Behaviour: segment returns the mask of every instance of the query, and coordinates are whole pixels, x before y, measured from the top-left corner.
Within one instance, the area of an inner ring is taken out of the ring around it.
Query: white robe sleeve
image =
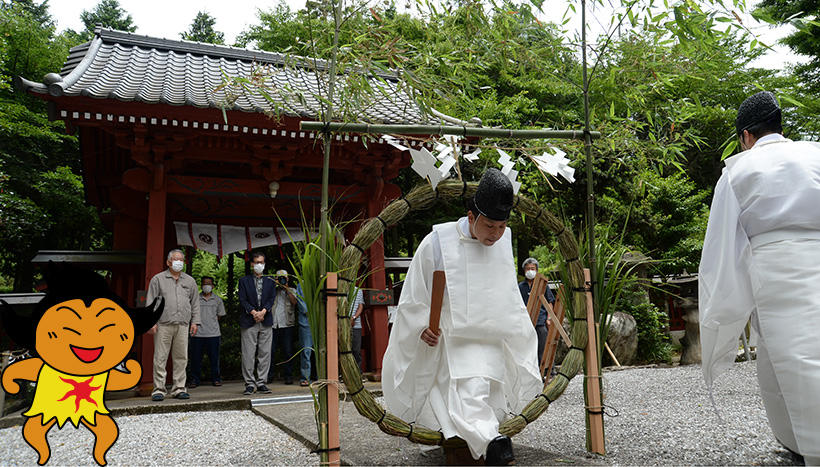
[[[699,270],[699,316],[702,357],[702,370],[707,387],[711,389],[715,379],[733,363],[738,349],[738,339],[750,315],[756,308],[753,294],[756,282],[751,275],[751,248],[748,236],[740,222],[741,208],[732,187],[728,170],[724,171],[716,186],[706,233]]]
[[[432,274],[436,267],[436,235],[430,234],[422,241],[414,256],[407,273],[388,345],[383,361],[383,391],[387,408],[402,419],[415,420],[422,410],[422,406],[434,383],[441,357],[441,345],[430,347],[420,339],[421,332],[429,325],[430,305],[432,289]]]

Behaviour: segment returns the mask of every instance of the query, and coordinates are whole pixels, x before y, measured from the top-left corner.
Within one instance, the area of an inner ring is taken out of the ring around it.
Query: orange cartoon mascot
[[[23,414],[27,419],[22,429],[24,440],[39,453],[38,464],[45,465],[51,453],[46,434],[56,424],[61,429],[68,419],[77,429],[81,423],[95,435],[94,460],[100,465],[106,465],[105,455],[118,438],[119,430],[105,405],[104,391],[127,390],[139,382],[142,371],[137,360],[126,359],[137,337],[152,327],[160,317],[163,307],[161,300],[145,308],[132,309],[110,291],[104,278],[95,272],[50,262],[46,277],[48,288],[45,298],[39,303],[31,318],[19,317],[4,301],[2,309],[3,325],[7,333],[18,345],[36,353],[35,357],[14,362],[2,373],[2,387],[9,393],[17,393],[20,387],[16,380],[36,381],[36,387],[32,406]],[[122,362],[126,372],[116,368]]]

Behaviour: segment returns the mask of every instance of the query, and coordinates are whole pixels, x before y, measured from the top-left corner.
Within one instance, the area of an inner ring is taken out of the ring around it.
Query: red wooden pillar
[[[379,375],[381,374],[382,362],[388,341],[388,319],[386,306],[372,306],[370,317],[370,346],[371,352],[369,353],[370,367]],[[369,250],[369,256],[371,271],[369,278],[369,288],[381,290],[386,288],[386,280],[384,266],[384,250],[383,235],[373,243]],[[384,184],[382,179],[378,178],[368,203],[368,217],[376,217],[380,212],[383,204],[382,195]]]
[[[149,200],[148,206],[144,288],[147,292],[149,281],[154,275],[165,269],[165,237],[167,190],[165,179],[165,170],[162,164],[154,165],[153,184],[148,194]],[[142,336],[140,358],[143,372],[140,384],[140,392],[151,391],[153,386],[153,335],[146,334]]]

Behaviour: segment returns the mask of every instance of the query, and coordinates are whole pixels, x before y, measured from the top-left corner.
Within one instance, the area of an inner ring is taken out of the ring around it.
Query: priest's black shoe
[[[489,443],[485,456],[485,465],[513,465],[515,460],[512,448],[511,438],[502,435],[495,438]]]

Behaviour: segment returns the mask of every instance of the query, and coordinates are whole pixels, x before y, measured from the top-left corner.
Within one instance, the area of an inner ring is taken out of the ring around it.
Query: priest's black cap
[[[737,135],[759,123],[767,121],[776,116],[780,116],[781,109],[774,94],[768,91],[761,91],[747,98],[739,107],[736,122]]]
[[[489,168],[482,176],[475,194],[469,205],[469,209],[475,214],[479,214],[496,221],[507,221],[514,202],[514,195],[511,181],[499,170],[495,168]]]

